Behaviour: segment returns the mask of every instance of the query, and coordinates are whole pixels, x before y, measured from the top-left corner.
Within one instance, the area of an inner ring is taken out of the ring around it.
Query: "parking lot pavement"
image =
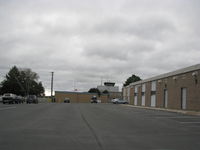
[[[0,111],[9,109],[13,109],[17,107],[12,105],[7,105],[0,103]]]
[[[0,111],[0,116],[1,120],[0,125],[0,149],[5,150],[45,150],[43,149],[54,150],[56,149],[61,150],[81,150],[85,149],[90,150],[200,150],[200,117],[170,112],[142,109],[130,107],[126,107],[122,105],[102,104],[66,104],[34,104],[10,105],[10,107],[17,107],[15,108]]]

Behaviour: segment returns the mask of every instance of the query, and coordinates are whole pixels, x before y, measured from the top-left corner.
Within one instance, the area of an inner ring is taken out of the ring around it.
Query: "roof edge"
[[[142,80],[132,83],[125,87],[129,87],[135,85],[141,84],[143,83],[152,81],[161,79],[177,75],[190,72],[198,70],[200,70],[200,64],[198,64],[184,68],[180,69],[170,72],[166,73],[153,77]]]

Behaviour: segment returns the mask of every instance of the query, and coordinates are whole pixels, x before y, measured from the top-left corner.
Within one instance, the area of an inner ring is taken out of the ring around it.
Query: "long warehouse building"
[[[200,110],[200,64],[198,64],[193,66],[185,68],[164,74],[151,78],[132,83],[129,85],[125,87],[123,87],[123,98],[129,101],[130,104],[138,106],[151,107],[165,108],[172,109],[195,110],[198,111]]]

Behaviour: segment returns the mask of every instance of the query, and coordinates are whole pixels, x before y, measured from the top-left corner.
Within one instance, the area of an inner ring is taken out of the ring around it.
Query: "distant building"
[[[98,88],[100,92],[102,92],[106,90],[109,92],[119,92],[119,87],[114,85],[116,84],[112,82],[105,82],[104,85],[100,85],[96,87]]]
[[[97,86],[97,90],[98,88],[101,93],[105,91],[108,91],[108,97],[109,101],[114,98],[122,98],[122,92],[119,91],[119,87],[114,85],[116,84],[112,82],[105,82],[104,85],[101,85]]]
[[[109,102],[108,95],[106,94],[101,94],[100,96],[96,93],[80,92],[63,91],[55,91],[55,98],[57,103],[61,103],[65,101],[63,100],[67,98],[70,99],[71,104],[72,103],[90,103],[91,98],[94,96],[96,96],[99,101],[100,99],[101,103],[107,103]]]
[[[95,95],[99,101],[100,100],[103,103],[107,103],[111,102],[111,99],[116,98],[121,98],[122,96],[122,92],[119,92],[119,87],[114,85],[116,84],[111,82],[106,82],[105,81],[104,86],[98,86],[96,87],[100,90],[101,94],[99,95],[96,93],[80,92],[74,91],[76,92],[68,91],[55,91],[55,96],[56,102],[60,103],[64,102],[65,97],[66,98],[69,98],[72,104],[73,103],[90,103],[91,98]],[[106,89],[108,92],[109,93],[103,93]]]

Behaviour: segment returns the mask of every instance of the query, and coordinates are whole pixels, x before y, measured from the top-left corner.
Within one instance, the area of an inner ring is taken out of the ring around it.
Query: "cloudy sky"
[[[200,21],[199,17],[200,11],[200,0],[0,0],[0,82],[13,65],[22,68],[29,68],[38,73],[42,82],[48,93],[50,86],[51,71],[55,71],[54,82],[54,90],[72,90],[76,88],[80,91],[88,91],[89,88],[98,86],[103,81],[112,81],[121,87],[123,82],[134,73],[144,79],[181,68],[200,63]]]

